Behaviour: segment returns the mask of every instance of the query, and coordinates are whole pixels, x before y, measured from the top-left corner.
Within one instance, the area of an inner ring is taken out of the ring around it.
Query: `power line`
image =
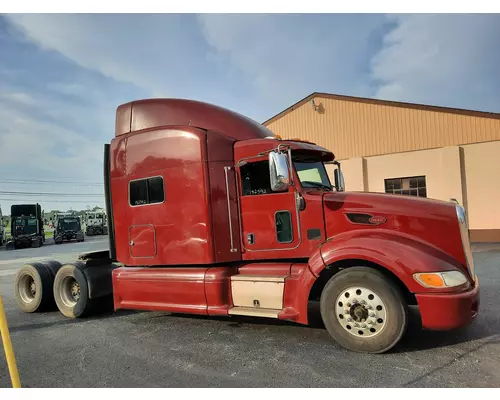
[[[99,203],[99,201],[93,200],[86,201],[84,200],[44,200],[41,202],[46,203],[64,203],[68,204],[77,203],[82,203],[89,204]],[[27,201],[29,200],[17,199],[5,198],[1,198],[0,201],[5,202],[7,201],[12,202],[18,202]],[[33,199],[29,199],[30,202]]]
[[[52,180],[32,180],[10,179],[1,179],[0,183],[17,184],[40,184],[47,183],[62,184],[66,184],[80,186],[103,186],[104,184],[105,183],[90,182],[76,181],[72,182],[68,182]]]
[[[75,193],[68,193],[46,192],[32,192],[12,191],[0,191],[0,195],[4,194],[5,195],[12,195],[35,196],[61,196],[76,197],[74,196],[83,197],[104,197],[104,194]]]

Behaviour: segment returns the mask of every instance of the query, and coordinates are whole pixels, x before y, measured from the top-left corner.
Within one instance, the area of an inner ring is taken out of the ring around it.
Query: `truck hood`
[[[327,238],[334,241],[336,236],[344,232],[356,230],[379,229],[390,230],[426,243],[428,245],[441,250],[456,259],[462,264],[466,264],[455,203],[405,195],[394,195],[382,193],[352,192],[339,192],[337,193],[325,193],[323,197]]]

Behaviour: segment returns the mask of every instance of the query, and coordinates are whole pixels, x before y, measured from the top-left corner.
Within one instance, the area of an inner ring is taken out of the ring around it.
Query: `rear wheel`
[[[53,306],[54,302],[53,293],[52,289],[54,276],[46,265],[40,263],[24,264],[18,271],[16,275],[14,290],[16,301],[22,311],[30,313],[39,311],[43,311]]]
[[[398,343],[406,331],[408,317],[407,305],[399,289],[380,272],[371,268],[363,267],[350,267],[333,276],[325,287],[322,293],[320,303],[322,318],[326,328],[335,341],[347,349],[358,352],[375,353],[383,353],[389,350]]]
[[[83,317],[89,314],[92,307],[92,302],[88,295],[88,284],[79,264],[73,263],[63,265],[58,271],[54,281],[54,297],[58,308],[63,315],[70,318],[76,318]]]

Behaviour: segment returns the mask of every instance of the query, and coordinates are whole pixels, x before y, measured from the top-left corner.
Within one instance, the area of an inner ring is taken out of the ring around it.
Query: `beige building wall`
[[[460,146],[449,146],[444,148],[361,158],[354,158],[341,161],[341,167],[345,178],[346,190],[355,191],[385,192],[385,179],[419,176],[426,176],[427,197],[447,201],[455,199],[466,208],[472,240],[481,242],[500,241],[500,141]],[[329,167],[329,173],[333,183],[333,169]]]
[[[383,156],[370,157],[366,158],[367,168],[367,178],[368,184],[367,191],[378,192],[385,192],[385,187],[384,183],[385,179],[410,177],[424,175],[426,179],[427,197],[442,200],[448,201],[453,198],[463,204],[462,186],[461,181],[459,148],[455,146],[446,148],[394,154]]]
[[[466,189],[466,196],[469,220],[471,229],[478,231],[476,235],[478,241],[494,241],[496,237],[500,242],[500,141],[495,142],[483,143],[463,146],[464,161],[463,165],[465,178],[464,185]]]
[[[264,123],[271,131],[285,139],[298,138],[316,143],[332,151],[341,163],[347,191],[385,192],[385,179],[410,177],[425,175],[426,181],[427,197],[448,201],[453,198],[465,207],[473,241],[500,241],[500,114],[358,98],[321,93],[314,93]],[[333,184],[333,166],[328,166],[328,171]]]
[[[277,116],[264,123],[270,130],[284,138],[300,138],[314,142],[334,152],[338,159],[379,155],[490,141],[500,140],[500,115],[476,112],[440,111],[436,108],[424,106],[403,106],[399,103],[367,100],[346,100],[339,96],[332,95],[328,97],[317,96],[312,98],[318,107],[314,108],[309,100],[287,112]]]

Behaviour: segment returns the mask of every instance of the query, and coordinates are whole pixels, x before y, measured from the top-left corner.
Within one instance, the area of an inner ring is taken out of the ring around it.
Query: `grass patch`
[[[53,237],[53,231],[44,231],[45,240],[46,239],[54,238]],[[6,230],[6,240],[9,240],[11,237],[10,230]]]

